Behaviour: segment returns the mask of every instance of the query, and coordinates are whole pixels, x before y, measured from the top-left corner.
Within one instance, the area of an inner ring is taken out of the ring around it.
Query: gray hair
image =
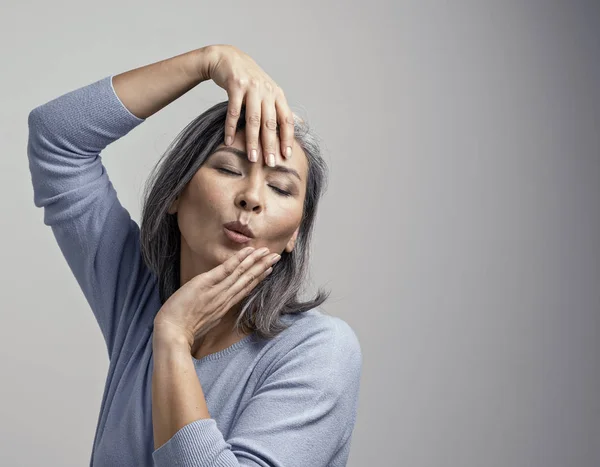
[[[160,302],[164,303],[180,286],[180,235],[176,214],[168,214],[168,209],[202,165],[224,140],[224,131],[228,100],[215,105],[190,122],[171,143],[154,168],[145,185],[140,232],[142,257],[145,263],[158,279]],[[308,162],[308,174],[303,213],[294,249],[290,253],[283,251],[279,262],[273,266],[273,272],[265,278],[240,301],[241,310],[236,319],[235,328],[238,332],[248,333],[254,331],[259,337],[270,339],[289,327],[280,319],[283,315],[305,312],[322,304],[329,296],[330,292],[319,289],[315,298],[308,301],[300,301],[298,295],[309,271],[310,244],[319,200],[326,189],[328,169],[321,155],[321,150],[316,136],[312,134],[307,123],[294,114],[294,138],[306,154]],[[242,105],[236,132],[246,127],[245,109]]]

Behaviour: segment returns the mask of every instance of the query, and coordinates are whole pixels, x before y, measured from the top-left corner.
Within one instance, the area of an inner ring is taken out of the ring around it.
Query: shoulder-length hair
[[[169,214],[168,209],[197,171],[224,140],[224,130],[228,100],[215,105],[190,122],[171,143],[152,171],[145,185],[140,232],[142,257],[145,263],[158,279],[160,302],[164,303],[180,286],[180,232],[175,214]],[[298,295],[308,275],[310,244],[319,200],[324,192],[327,184],[328,168],[322,157],[318,141],[306,122],[294,115],[294,137],[305,153],[308,161],[308,174],[303,213],[294,249],[290,253],[283,251],[279,262],[273,266],[273,272],[265,278],[241,300],[241,309],[236,319],[235,328],[238,332],[248,333],[254,331],[259,337],[270,339],[288,327],[280,318],[284,315],[305,312],[322,304],[329,296],[330,292],[319,289],[315,298],[307,301],[300,301]],[[245,110],[243,105],[236,132],[246,127]]]

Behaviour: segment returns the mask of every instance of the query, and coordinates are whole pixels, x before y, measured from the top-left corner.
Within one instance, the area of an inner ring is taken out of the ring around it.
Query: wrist
[[[191,66],[193,71],[201,82],[211,80],[211,70],[218,60],[219,53],[218,49],[218,45],[209,45],[192,51],[192,55]]]
[[[179,351],[185,352],[191,355],[191,349],[192,345],[190,342],[190,336],[186,335],[186,333],[181,331],[180,328],[176,329],[171,325],[165,324],[157,324],[155,323],[153,331],[153,350],[156,351],[162,350]]]
[[[192,357],[191,351],[188,351],[187,346],[180,343],[166,342],[165,341],[153,340],[152,354],[153,356],[155,370],[169,368],[172,370],[182,367],[179,365],[186,365],[191,361]]]

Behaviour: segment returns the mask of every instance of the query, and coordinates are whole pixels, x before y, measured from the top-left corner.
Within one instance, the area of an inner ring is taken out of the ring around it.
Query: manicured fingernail
[[[231,136],[227,136],[226,139],[225,145],[230,146],[232,143],[233,138]]]
[[[286,149],[286,156],[288,159],[292,157],[292,148],[288,146]]]
[[[272,167],[275,165],[275,155],[271,153],[270,153],[268,157],[268,165]]]
[[[271,258],[270,262],[272,263],[270,264],[275,264],[277,262],[281,259],[281,256],[279,255],[274,256],[276,257]]]
[[[257,150],[255,149],[254,148],[251,152],[250,159],[252,162],[256,162],[257,160]]]

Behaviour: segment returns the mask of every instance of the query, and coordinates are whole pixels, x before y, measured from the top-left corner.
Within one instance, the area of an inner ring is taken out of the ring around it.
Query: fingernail
[[[275,155],[271,153],[270,153],[268,157],[268,165],[272,167],[275,165]]]
[[[286,149],[286,156],[288,159],[292,157],[292,149],[289,145]]]
[[[230,146],[232,143],[233,138],[231,136],[227,136],[226,139],[226,143],[224,143],[228,146]]]
[[[251,152],[250,159],[252,162],[256,162],[257,160],[257,150],[255,149],[254,148]]]
[[[271,264],[275,264],[277,262],[281,259],[281,256],[279,255],[274,256],[276,257],[271,258]]]

